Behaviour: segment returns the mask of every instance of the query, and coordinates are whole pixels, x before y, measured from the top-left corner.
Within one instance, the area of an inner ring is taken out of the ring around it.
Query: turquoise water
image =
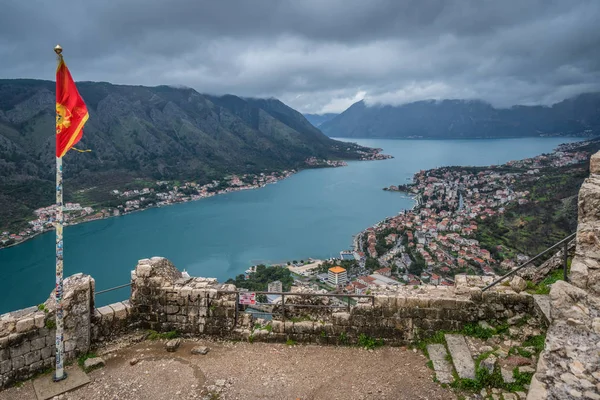
[[[95,278],[97,291],[129,282],[130,274],[138,259],[155,256],[166,256],[180,269],[184,268],[193,276],[208,276],[224,280],[243,272],[251,265],[261,262],[273,262],[312,257],[319,258],[334,256],[351,245],[353,235],[386,217],[412,206],[413,202],[401,194],[383,191],[383,187],[406,182],[418,170],[447,165],[486,165],[524,158],[550,151],[559,144],[573,140],[561,138],[528,138],[491,140],[353,140],[363,145],[383,148],[385,153],[393,155],[395,159],[366,162],[350,162],[348,167],[302,171],[288,179],[261,189],[228,194],[193,202],[149,210],[120,217],[65,228],[65,276],[78,272],[90,274]],[[0,250],[0,283],[2,290],[0,313],[37,304],[45,300],[54,287],[54,232],[50,232],[15,247]],[[101,305],[128,298],[129,288],[98,295],[95,300]]]

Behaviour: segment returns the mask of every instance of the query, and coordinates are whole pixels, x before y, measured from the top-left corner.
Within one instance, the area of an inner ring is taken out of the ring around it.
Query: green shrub
[[[149,330],[147,339],[152,340],[166,339],[168,340],[173,339],[179,337],[179,334],[176,330],[162,333],[153,330]]]
[[[376,339],[364,334],[365,333],[361,333],[359,336],[358,341],[358,346],[362,347],[366,349],[373,349],[377,347],[383,346],[384,342],[382,339]]]

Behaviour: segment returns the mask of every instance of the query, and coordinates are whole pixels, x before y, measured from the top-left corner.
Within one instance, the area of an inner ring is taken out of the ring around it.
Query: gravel
[[[162,341],[145,341],[104,355],[105,367],[89,373],[92,383],[64,395],[63,400],[89,399],[150,400],[175,399],[244,399],[321,399],[325,400],[346,399],[430,399],[456,399],[454,393],[433,382],[433,373],[426,365],[427,359],[419,352],[414,352],[404,348],[386,347],[368,351],[360,348],[307,345],[290,346],[277,344],[184,340],[176,353],[167,352]],[[0,400],[36,399],[30,380],[22,386],[0,392]],[[191,355],[191,349],[199,345],[210,346],[211,352],[201,357]],[[129,365],[133,358],[140,360],[133,365]]]

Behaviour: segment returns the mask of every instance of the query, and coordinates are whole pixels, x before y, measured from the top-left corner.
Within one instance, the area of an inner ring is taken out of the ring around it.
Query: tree
[[[366,260],[365,264],[365,268],[369,270],[373,271],[377,269],[381,268],[381,266],[378,260],[374,258],[370,257]]]

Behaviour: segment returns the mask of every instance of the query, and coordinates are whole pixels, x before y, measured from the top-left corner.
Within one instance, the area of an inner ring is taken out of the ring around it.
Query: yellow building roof
[[[335,266],[329,269],[332,273],[340,274],[338,273],[346,272],[346,270],[340,266]]]

